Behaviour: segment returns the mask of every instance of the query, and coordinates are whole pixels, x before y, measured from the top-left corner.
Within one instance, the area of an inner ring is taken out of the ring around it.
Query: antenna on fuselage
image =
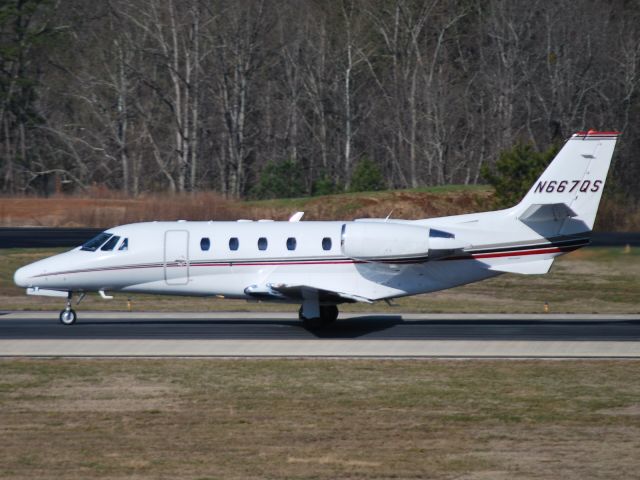
[[[300,212],[295,212],[289,219],[288,221],[291,222],[299,222],[302,218],[304,214],[304,212],[302,212],[298,211]]]

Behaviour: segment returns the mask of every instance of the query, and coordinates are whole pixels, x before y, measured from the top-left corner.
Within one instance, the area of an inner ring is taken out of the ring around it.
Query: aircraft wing
[[[346,293],[323,289],[307,285],[297,285],[280,283],[276,284],[268,283],[262,286],[254,285],[247,287],[244,291],[246,294],[258,299],[269,300],[292,301],[300,302],[309,297],[317,295],[319,301],[329,303],[353,303],[357,302],[374,303],[370,299]]]

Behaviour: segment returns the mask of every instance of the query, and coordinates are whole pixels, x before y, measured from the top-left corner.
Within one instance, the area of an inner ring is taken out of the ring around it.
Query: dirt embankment
[[[491,210],[493,203],[493,191],[488,187],[468,187],[452,186],[427,190],[398,190],[394,191],[354,193],[305,198],[258,201],[240,201],[227,199],[216,193],[208,192],[181,195],[159,194],[130,198],[103,192],[89,196],[56,196],[47,198],[31,197],[10,197],[0,198],[0,227],[44,226],[53,227],[93,227],[102,228],[134,222],[156,220],[207,220],[266,219],[285,220],[296,211],[305,211],[305,220],[328,220],[373,217],[388,217],[406,219],[426,218]],[[636,206],[612,197],[605,197],[601,203],[595,229],[601,231],[640,231],[640,209]]]
[[[190,220],[234,220],[240,218],[285,220],[296,211],[305,211],[305,220],[351,219],[361,217],[385,217],[390,214],[395,218],[411,219],[465,213],[476,211],[489,204],[490,191],[475,189],[471,191],[455,191],[434,193],[417,191],[398,191],[336,195],[319,197],[250,202],[228,200],[214,193],[200,193],[188,195],[157,195],[129,198],[112,196],[94,197],[59,196],[45,198],[29,197],[0,198],[0,226],[9,227],[34,226],[65,227],[106,227],[140,221],[185,219]]]

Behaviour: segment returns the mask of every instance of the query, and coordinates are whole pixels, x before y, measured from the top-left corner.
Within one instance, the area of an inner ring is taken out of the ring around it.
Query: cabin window
[[[268,245],[268,242],[266,238],[264,237],[260,237],[258,240],[258,249],[262,251],[266,250]]]
[[[99,234],[83,244],[81,247],[81,250],[90,251],[95,251],[113,235],[105,232]]]
[[[210,249],[210,245],[211,243],[209,238],[207,237],[202,237],[200,243],[200,247],[202,251],[207,251]]]
[[[287,249],[291,251],[295,250],[296,248],[297,243],[296,238],[292,237],[288,237],[290,238],[287,238],[286,245]]]
[[[229,249],[233,251],[234,251],[238,250],[239,246],[239,241],[237,237],[233,237],[229,239]]]
[[[122,242],[122,243],[118,250],[123,251],[127,251],[128,249],[128,238],[125,238]]]
[[[330,237],[324,237],[322,240],[322,249],[326,251],[331,250],[332,246],[332,241]]]
[[[102,251],[110,251],[114,249],[114,248],[118,243],[121,237],[117,236],[112,236],[101,248]]]

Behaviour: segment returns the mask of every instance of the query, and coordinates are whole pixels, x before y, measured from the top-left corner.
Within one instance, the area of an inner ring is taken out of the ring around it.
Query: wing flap
[[[293,285],[281,283],[277,284],[272,283],[268,283],[262,286],[253,285],[245,288],[244,292],[248,295],[259,299],[268,300],[291,301],[298,301],[302,302],[309,293],[313,292],[317,293],[320,303],[353,303],[357,302],[372,303],[374,302],[367,298],[347,293],[318,288],[306,285]]]

